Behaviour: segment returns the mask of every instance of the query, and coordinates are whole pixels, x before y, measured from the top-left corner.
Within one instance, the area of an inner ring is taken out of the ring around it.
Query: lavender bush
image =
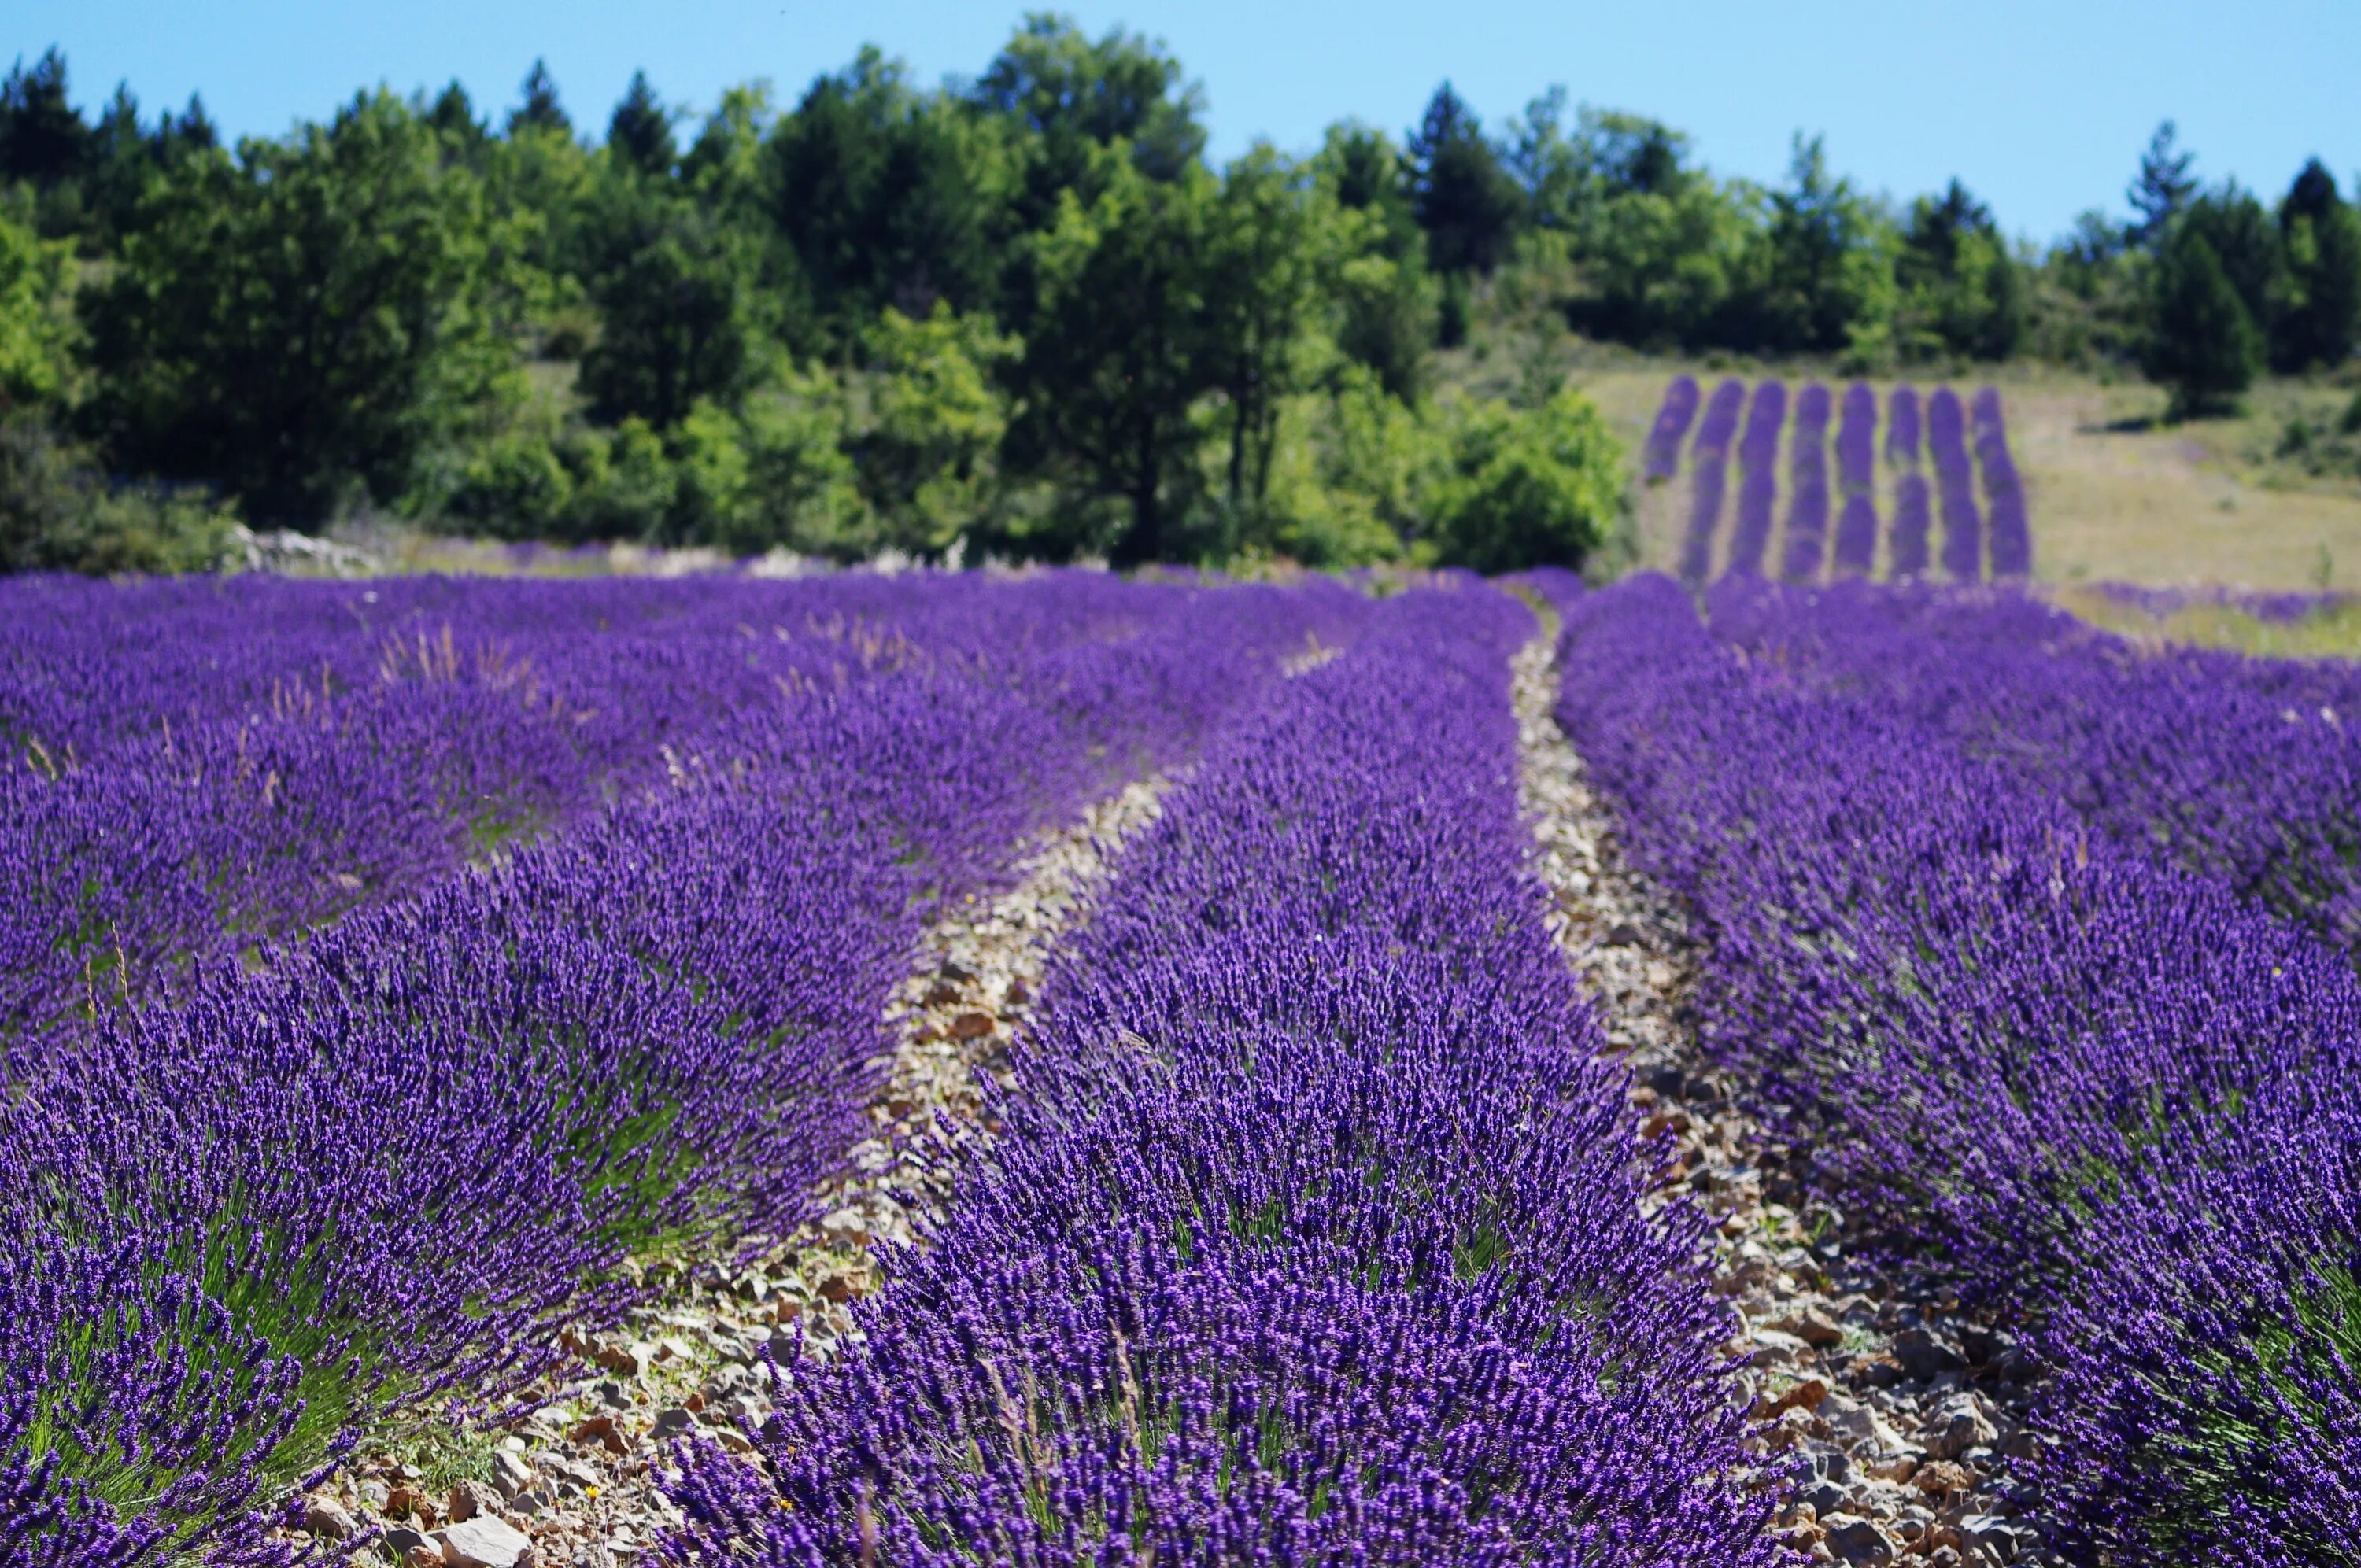
[[[1727,574],[1754,576],[1762,573],[1772,531],[1776,490],[1775,461],[1788,400],[1784,383],[1768,380],[1758,384],[1749,407],[1746,426],[1740,445],[1741,482],[1738,508]]]
[[[1833,565],[1837,576],[1866,577],[1873,571],[1876,550],[1877,519],[1873,498],[1875,448],[1876,399],[1867,385],[1854,382],[1846,391],[1836,444],[1842,502],[1837,527]]]
[[[1828,499],[1827,431],[1832,401],[1827,386],[1815,382],[1805,388],[1798,400],[1791,455],[1792,498],[1780,576],[1786,581],[1806,583],[1817,580],[1826,553]]]
[[[1941,560],[1945,573],[1955,581],[1975,581],[1982,576],[1982,519],[1974,497],[1972,471],[1965,442],[1963,411],[1957,394],[1949,388],[1938,389],[1929,400],[1927,423],[1928,444],[1935,469],[1943,528]]]
[[[1697,411],[1701,394],[1696,378],[1685,374],[1675,377],[1668,386],[1647,438],[1643,452],[1643,474],[1650,483],[1662,483],[1671,478],[1677,469],[1681,445]]]
[[[1744,386],[1735,379],[1726,379],[1716,388],[1707,408],[1696,439],[1692,509],[1685,538],[1680,571],[1681,580],[1694,587],[1702,586],[1711,573],[1714,546],[1726,485],[1725,473],[1728,455],[1744,401]]]
[[[1973,446],[1987,500],[1993,576],[2001,579],[2020,579],[2031,576],[2033,543],[2023,485],[2008,446],[2001,401],[1997,390],[1987,386],[1975,393],[1971,404]]]

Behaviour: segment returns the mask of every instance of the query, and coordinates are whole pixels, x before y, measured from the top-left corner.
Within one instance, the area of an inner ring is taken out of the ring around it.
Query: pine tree
[[[2136,246],[2149,246],[2162,237],[2174,218],[2186,207],[2198,190],[2198,181],[2188,173],[2195,155],[2178,150],[2176,124],[2168,118],[2159,125],[2142,157],[2138,174],[2125,194],[2139,217],[2127,230],[2127,238]]]
[[[2195,227],[2185,223],[2173,225],[2158,255],[2152,281],[2143,369],[2150,378],[2171,389],[2173,417],[2186,417],[2229,409],[2251,383],[2263,359],[2263,338],[2211,245]]]
[[[2315,366],[2340,367],[2353,355],[2361,329],[2361,214],[2341,199],[2334,179],[2315,158],[2298,176],[2278,212],[2288,275],[2288,300],[2274,334],[2274,358],[2282,369],[2299,372]]]
[[[0,181],[25,180],[44,190],[82,174],[91,148],[92,133],[68,100],[66,62],[60,52],[52,46],[28,71],[19,58],[0,90]]]
[[[643,71],[635,71],[625,95],[611,116],[607,142],[612,155],[645,174],[658,178],[669,174],[678,156],[672,130],[672,116],[657,98]]]
[[[1446,81],[1437,89],[1408,146],[1412,203],[1419,223],[1428,235],[1430,264],[1441,273],[1488,272],[1505,256],[1521,203],[1521,194],[1493,146],[1484,137],[1479,120]]]
[[[522,131],[542,131],[571,136],[573,126],[560,102],[556,85],[544,60],[537,58],[522,84],[522,102],[510,114],[505,128],[512,139]]]

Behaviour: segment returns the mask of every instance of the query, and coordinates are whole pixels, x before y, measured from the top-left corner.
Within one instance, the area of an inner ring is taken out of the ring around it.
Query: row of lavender
[[[1134,771],[1171,762],[1308,635],[1347,640],[1362,602],[1342,588],[1205,592],[1072,577],[1025,584],[749,584],[175,589],[10,584],[17,627],[46,621],[55,658],[19,643],[5,709],[16,751],[6,854],[19,866],[102,865],[135,911],[143,881],[197,889],[181,927],[157,925],[145,948],[187,956],[170,984],[133,985],[80,1017],[19,1014],[0,1088],[0,1560],[40,1563],[272,1561],[250,1548],[254,1511],[390,1413],[499,1400],[549,1365],[561,1324],[609,1321],[632,1295],[619,1263],[652,1244],[717,1243],[796,1225],[851,1145],[887,1043],[877,1020],[928,910],[997,876],[1026,832]],[[368,831],[305,766],[347,780],[415,764],[478,778],[558,780],[559,830],[467,873],[446,832],[478,797],[433,788],[398,796],[432,848],[357,910],[307,901]],[[350,717],[407,694],[371,682],[382,642],[369,610],[408,592],[436,616],[478,610],[500,660],[427,651],[464,700],[375,725]],[[264,730],[284,725],[266,772],[184,762],[208,725]],[[72,794],[91,837],[60,850],[41,791]],[[302,938],[221,956],[254,906],[271,932]],[[116,845],[168,823],[160,861]],[[171,648],[214,679],[168,685]],[[465,675],[523,666],[537,692]],[[324,678],[316,706],[264,699]],[[206,821],[245,814],[258,824],[211,838]],[[533,723],[563,738],[533,750]]]
[[[1942,511],[1942,572],[1954,581],[2024,576],[2031,572],[2031,534],[2023,485],[2009,450],[1998,392],[1982,388],[1964,411],[1956,392],[1944,387],[1926,401],[1925,433]],[[1857,382],[1847,389],[1835,442],[1842,503],[1831,553],[1828,535],[1828,429],[1834,401],[1828,387],[1813,382],[1795,400],[1795,422],[1789,443],[1789,510],[1778,575],[1793,583],[1872,576],[1877,561],[1874,457],[1877,400],[1870,387]],[[1763,576],[1774,525],[1777,456],[1788,403],[1786,387],[1773,378],[1758,384],[1750,401],[1741,382],[1727,378],[1706,401],[1694,446],[1693,499],[1679,565],[1682,580],[1698,587],[1712,575],[1723,505],[1729,449],[1743,406],[1747,423],[1738,444],[1741,476],[1737,514],[1722,566],[1730,576]],[[1886,575],[1899,579],[1927,572],[1932,509],[1928,481],[1920,466],[1921,403],[1916,388],[1896,387],[1890,400],[1885,455],[1894,469],[1894,510],[1886,550]],[[1683,374],[1671,383],[1644,445],[1643,472],[1652,484],[1671,479],[1702,400],[1695,378]],[[1976,470],[1981,471],[1989,519],[1975,499]]]
[[[1810,597],[1741,583],[1716,589],[1710,631],[1672,583],[1644,578],[1585,604],[1570,618],[1566,658],[1598,677],[1566,692],[1560,716],[1630,817],[1640,850],[1697,910],[1716,956],[1701,1003],[1708,1048],[1744,1071],[1815,1153],[1814,1175],[1839,1201],[2034,1332],[2048,1379],[2032,1469],[2070,1559],[2141,1565],[2217,1560],[2278,1565],[2349,1561],[2361,1546],[2361,992],[2348,958],[2302,927],[2351,938],[2356,756],[2332,705],[2351,696],[2352,675],[2194,657],[2144,663],[2019,600],[1846,587]]]
[[[1052,964],[1040,1025],[1021,1045],[998,1157],[968,1175],[930,1249],[894,1260],[890,1286],[859,1312],[866,1338],[831,1362],[796,1365],[750,1464],[708,1447],[676,1495],[692,1519],[666,1553],[692,1564],[1197,1563],[1764,1564],[1789,1560],[1766,1533],[1772,1496],[1752,1485],[1690,1211],[1642,1217],[1644,1150],[1625,1114],[1625,1083],[1542,923],[1543,898],[1527,873],[1505,666],[1532,621],[1510,599],[1472,585],[1390,601],[1346,655],[1276,692],[1222,740],[1145,839],[1127,850],[1092,924]]]

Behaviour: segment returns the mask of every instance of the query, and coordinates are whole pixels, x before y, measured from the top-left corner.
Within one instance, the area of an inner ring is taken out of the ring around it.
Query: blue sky
[[[1491,125],[1555,82],[1575,100],[1647,113],[1688,132],[1717,171],[1776,180],[1795,129],[1825,133],[1832,163],[1870,189],[1907,196],[1960,176],[2015,234],[2048,239],[2093,203],[2114,207],[2156,121],[2172,115],[2208,180],[2232,175],[2274,197],[2315,151],[2348,189],[2361,165],[2361,0],[1557,0],[1556,4],[1138,0],[1066,6],[1093,33],[1118,23],[1163,39],[1204,88],[1217,157],[1266,135],[1287,148],[1309,149],[1330,120],[1356,115],[1398,131],[1412,122],[1436,82],[1447,75]],[[232,134],[273,134],[327,112],[364,82],[408,89],[459,78],[481,104],[506,105],[535,55],[546,57],[577,124],[599,126],[637,65],[670,102],[702,109],[729,83],[768,76],[787,100],[870,40],[907,60],[922,80],[978,72],[1020,14],[963,0],[888,0],[818,5],[804,0],[576,0],[561,6],[481,0],[415,0],[366,6],[326,0],[261,0],[236,5],[161,0],[14,0],[0,11],[0,58],[65,48],[78,100],[92,107],[126,80],[150,112],[196,91]]]

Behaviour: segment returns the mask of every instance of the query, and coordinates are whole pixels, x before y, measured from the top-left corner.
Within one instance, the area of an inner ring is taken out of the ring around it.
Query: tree
[[[934,557],[979,523],[989,507],[997,454],[1006,427],[1006,402],[994,383],[993,372],[1014,356],[1021,345],[995,330],[988,316],[960,317],[939,300],[927,317],[916,320],[889,306],[870,335],[873,427],[854,442],[862,492],[882,523],[880,541],[915,554]]]
[[[1301,340],[1312,308],[1316,280],[1308,190],[1302,173],[1267,144],[1259,144],[1228,167],[1208,228],[1208,293],[1210,371],[1227,401],[1227,502],[1234,517],[1260,503],[1268,489],[1281,402],[1296,389]]]
[[[2024,328],[2024,303],[2015,267],[1989,210],[1954,179],[1940,198],[1920,198],[1914,203],[1896,258],[1896,281],[1900,291],[1899,332],[1903,352],[1923,355],[1944,351],[1974,358],[2004,359],[2014,352]]]
[[[1054,478],[1081,498],[1118,501],[1129,515],[1112,541],[1113,558],[1124,565],[1167,558],[1179,545],[1174,528],[1187,503],[1195,446],[1191,409],[1213,382],[1214,361],[1207,347],[1204,258],[1214,182],[1201,167],[1168,181],[1150,179],[1126,156],[1115,156],[1097,198],[1086,205],[1071,191],[1063,197],[1057,225],[1038,240],[1035,326],[1013,375],[1021,402],[1009,433],[1012,455],[1025,469]]]
[[[521,132],[552,134],[570,137],[573,133],[572,122],[561,104],[558,91],[544,60],[537,59],[521,85],[522,101],[508,115],[505,129],[510,138],[516,138]]]
[[[23,180],[44,191],[81,176],[91,148],[91,131],[69,101],[66,61],[53,46],[27,71],[19,57],[0,90],[0,181]]]
[[[2286,284],[2284,257],[2279,229],[2256,196],[2231,181],[2202,193],[2187,204],[2179,221],[2202,236],[2212,249],[2248,315],[2268,341],[2283,301]]]
[[[1830,176],[1820,137],[1795,141],[1788,187],[1771,194],[1759,277],[1736,335],[1770,349],[1831,353],[1859,346],[1883,331],[1891,316],[1893,273],[1886,248],[1891,236],[1877,209],[1847,181]]]
[[[1521,203],[1518,189],[1491,144],[1483,137],[1480,122],[1446,81],[1436,90],[1407,147],[1410,191],[1416,219],[1428,236],[1429,263],[1438,273],[1489,272],[1507,253]]]
[[[0,211],[0,420],[49,404],[60,395],[67,359],[67,319],[60,307],[69,256],[65,243],[46,241]]]
[[[192,153],[144,196],[112,276],[84,291],[79,304],[97,388],[87,411],[93,433],[118,466],[170,479],[224,484],[259,519],[313,527],[355,488],[389,502],[410,487],[420,457],[478,415],[511,361],[487,305],[485,203],[478,179],[444,159],[438,137],[382,91],[356,98],[328,126],[310,126],[285,141],[246,141],[236,155]]]
[[[763,332],[757,313],[757,267],[752,241],[720,215],[658,182],[623,174],[607,179],[591,204],[587,287],[600,317],[601,335],[583,358],[579,380],[594,418],[609,422],[637,416],[660,432],[671,431],[702,400],[731,407],[748,384]]]
[[[1025,145],[1024,225],[1037,232],[1055,218],[1058,192],[1082,188],[1096,166],[1091,151],[1123,144],[1135,165],[1154,180],[1174,180],[1201,164],[1206,134],[1199,122],[1202,95],[1195,84],[1184,84],[1180,65],[1161,45],[1116,28],[1093,42],[1070,19],[1046,13],[1030,13],[971,90],[974,105],[1014,125]]]
[[[2150,378],[2171,389],[2174,417],[2188,417],[2230,408],[2251,383],[2263,357],[2263,338],[2209,242],[2196,225],[2177,222],[2165,239],[2153,271],[2143,370]]]
[[[477,117],[472,102],[462,84],[455,79],[438,94],[421,117],[445,140],[453,156],[473,167],[478,167],[489,137],[488,127]]]
[[[1314,231],[1321,274],[1318,284],[1331,337],[1345,356],[1372,369],[1390,396],[1413,401],[1422,392],[1425,358],[1436,337],[1436,302],[1425,261],[1425,238],[1411,204],[1407,174],[1400,153],[1384,131],[1348,121],[1329,127],[1323,148],[1308,166],[1317,202]]]
[[[2161,121],[2141,159],[2138,172],[2125,194],[2137,217],[2126,231],[2128,240],[2136,247],[2155,246],[2198,191],[2198,181],[2188,172],[2195,155],[2177,150],[2177,128],[2172,119]]]
[[[2298,372],[2314,366],[2339,367],[2352,356],[2361,328],[2361,214],[2341,199],[2334,180],[2316,158],[2307,163],[2280,205],[2278,220],[2288,276],[2288,297],[2274,335],[2274,358],[2282,369]]]
[[[357,98],[328,127],[310,126],[287,142],[244,144],[236,158],[192,148],[144,211],[126,249],[123,286],[101,289],[103,328],[93,359],[112,391],[96,400],[102,427],[132,464],[182,479],[223,478],[258,512],[308,525],[356,487],[382,502],[405,489],[412,463],[489,403],[511,359],[489,302],[482,187],[466,172],[446,168],[434,133],[383,93]],[[234,448],[241,455],[229,462],[197,455]]]
[[[841,345],[852,346],[884,307],[923,318],[940,299],[961,313],[991,308],[998,294],[1002,258],[994,243],[1007,181],[999,149],[968,108],[946,96],[919,94],[907,86],[901,66],[866,49],[849,70],[819,79],[764,146],[767,199],[775,226],[792,248],[818,310]]]
[[[673,116],[656,96],[643,71],[635,71],[625,93],[610,118],[607,141],[609,156],[623,166],[653,179],[669,175],[678,156],[672,128]]]

